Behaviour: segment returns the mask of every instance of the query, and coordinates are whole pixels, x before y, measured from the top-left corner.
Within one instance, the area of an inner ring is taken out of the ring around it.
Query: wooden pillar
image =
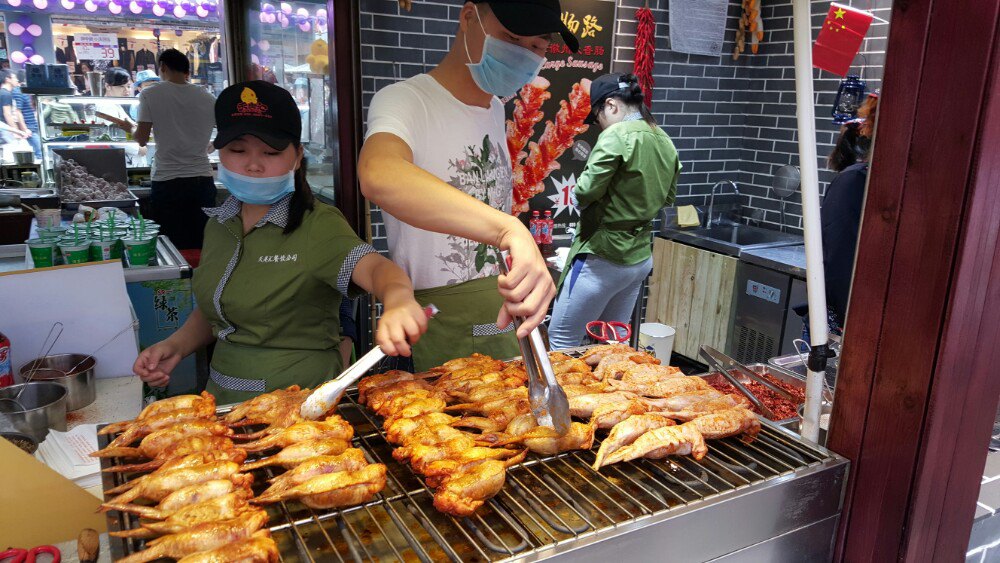
[[[989,438],[1000,392],[996,366],[1000,356],[1000,283],[1000,93],[997,34],[1000,5],[993,0],[899,0],[894,3],[880,110],[837,391],[828,447],[853,461],[837,543],[838,561],[964,561]]]

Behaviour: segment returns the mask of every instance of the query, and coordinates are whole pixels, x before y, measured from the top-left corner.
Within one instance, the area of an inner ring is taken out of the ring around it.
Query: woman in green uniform
[[[179,331],[140,353],[133,371],[151,386],[167,385],[170,373],[180,360],[201,347],[216,341],[207,390],[223,405],[294,384],[313,388],[341,372],[339,306],[342,299],[368,290],[383,302],[384,308],[375,341],[388,355],[406,355],[428,325],[423,311],[414,298],[411,282],[401,269],[356,236],[338,210],[314,200],[306,179],[301,142],[301,118],[290,93],[266,82],[254,81],[233,85],[221,93],[214,108],[218,133],[213,145],[219,150],[219,179],[232,194],[221,207],[205,210],[209,217],[200,265],[194,273],[193,286],[198,306]]]
[[[591,85],[591,113],[587,123],[599,122],[603,130],[573,191],[581,216],[562,277],[549,328],[550,342],[553,348],[566,348],[581,345],[586,335],[586,323],[596,320],[628,322],[642,282],[652,269],[651,244],[652,220],[662,207],[673,204],[681,166],[673,142],[657,125],[643,102],[643,93],[636,77],[631,74],[608,74],[597,78]]]

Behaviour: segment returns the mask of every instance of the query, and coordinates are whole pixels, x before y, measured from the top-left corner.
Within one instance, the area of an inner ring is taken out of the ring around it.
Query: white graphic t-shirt
[[[466,105],[458,100],[431,76],[422,74],[384,88],[375,95],[369,109],[366,138],[376,133],[390,133],[402,139],[411,148],[415,164],[453,186],[493,207],[509,213],[512,205],[512,167],[505,136],[505,115],[502,103],[494,97],[489,109]],[[428,289],[498,274],[493,251],[482,244],[463,238],[419,229],[403,222],[383,211],[390,256],[412,279],[415,289]],[[407,179],[400,178],[403,187]]]

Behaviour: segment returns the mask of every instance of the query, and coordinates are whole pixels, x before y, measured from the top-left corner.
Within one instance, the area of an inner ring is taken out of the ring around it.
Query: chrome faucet
[[[736,183],[730,180],[723,180],[714,184],[711,190],[710,196],[708,213],[707,228],[711,228],[714,224],[719,222],[713,218],[714,198],[716,192],[716,188],[723,186],[727,183],[732,186],[732,189],[735,195],[741,196]]]

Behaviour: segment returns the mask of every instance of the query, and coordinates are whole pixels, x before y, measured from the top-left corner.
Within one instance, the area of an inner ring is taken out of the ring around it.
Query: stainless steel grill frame
[[[356,392],[349,392],[339,407],[340,414],[356,428],[355,444],[372,460],[388,467],[386,488],[370,503],[342,510],[314,511],[294,501],[269,506],[271,532],[280,549],[282,561],[536,561],[540,560],[607,561],[609,557],[685,561],[765,557],[769,560],[821,560],[829,557],[846,477],[847,461],[767,421],[755,443],[745,444],[737,438],[710,441],[708,455],[699,462],[685,456],[663,461],[638,460],[593,470],[591,466],[598,443],[589,451],[572,451],[550,456],[530,455],[525,462],[509,469],[505,487],[471,518],[458,519],[439,513],[432,505],[432,493],[407,465],[396,462],[381,430],[381,419],[356,402]],[[111,539],[111,551],[115,559],[143,548],[141,541]],[[136,527],[135,517],[112,511],[108,516],[109,531]],[[258,493],[279,470],[267,468],[255,472],[254,490]],[[105,491],[124,482],[126,475],[104,474]],[[102,447],[112,438],[101,437]]]

